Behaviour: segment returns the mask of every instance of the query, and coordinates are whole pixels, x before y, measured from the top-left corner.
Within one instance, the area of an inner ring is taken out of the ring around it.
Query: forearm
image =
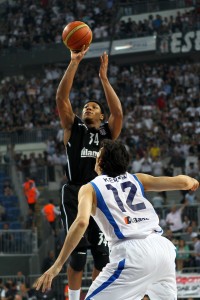
[[[179,190],[188,190],[192,189],[195,190],[198,188],[199,184],[197,180],[188,176],[184,175],[180,175],[172,177],[163,176],[159,177],[156,177],[145,174],[137,174],[138,179],[141,181],[146,191],[158,191]]]
[[[88,225],[89,224],[84,224],[84,225],[81,223],[76,219],[73,224],[72,224],[66,237],[63,246],[59,255],[55,262],[55,265],[62,266],[63,266],[66,261],[72,252],[78,244],[82,237]]]
[[[79,63],[77,61],[71,60],[69,65],[62,78],[58,87],[56,95],[57,104],[62,100],[68,100],[69,98],[69,96],[72,86],[75,75],[78,68]]]
[[[103,88],[106,98],[109,109],[111,114],[114,115],[122,117],[123,114],[122,109],[121,103],[116,93],[110,83],[108,79],[107,78],[105,79],[101,79],[102,84]]]

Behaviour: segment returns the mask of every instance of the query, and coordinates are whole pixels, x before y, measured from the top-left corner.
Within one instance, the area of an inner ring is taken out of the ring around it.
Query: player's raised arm
[[[56,101],[59,115],[63,129],[65,130],[64,135],[64,144],[66,144],[70,136],[71,128],[73,124],[74,120],[74,115],[69,96],[70,96],[70,93],[75,75],[78,68],[80,62],[83,58],[85,54],[88,50],[88,47],[85,51],[85,47],[83,47],[80,53],[75,53],[71,51],[71,60],[66,71],[65,72],[59,84],[56,95]]]
[[[99,74],[102,84],[106,98],[110,112],[110,116],[109,117],[108,122],[112,137],[113,140],[116,139],[119,135],[121,131],[123,119],[123,113],[121,103],[116,93],[110,83],[107,76],[108,64],[108,56],[106,52],[104,52],[102,56],[100,58],[101,62]]]
[[[136,175],[143,185],[145,190],[148,191],[158,191],[179,190],[191,190],[195,191],[199,186],[199,182],[194,178],[184,175],[180,175],[172,177],[163,176],[159,177],[155,177],[150,175],[140,173],[136,174]]]

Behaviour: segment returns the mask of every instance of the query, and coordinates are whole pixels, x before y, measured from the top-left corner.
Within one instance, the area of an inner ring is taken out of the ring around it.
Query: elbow
[[[115,115],[117,119],[122,121],[123,119],[123,113],[122,108],[120,108],[116,111]]]
[[[77,224],[80,229],[86,229],[87,228],[89,224],[89,220],[87,220],[84,218],[81,218],[77,219]]]
[[[58,106],[62,101],[62,99],[57,90],[56,97],[56,102]]]
[[[183,180],[181,180],[182,182],[182,190],[190,190],[193,186],[194,182],[193,179],[188,176],[184,175],[179,175],[179,178]]]

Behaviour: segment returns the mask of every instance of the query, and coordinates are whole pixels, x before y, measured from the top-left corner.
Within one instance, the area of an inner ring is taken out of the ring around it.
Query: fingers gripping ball
[[[90,28],[86,23],[79,21],[74,21],[70,23],[64,28],[64,29],[62,33],[62,39],[67,48],[68,48],[73,51],[80,51],[85,44],[85,49],[89,46],[92,41],[92,32]]]

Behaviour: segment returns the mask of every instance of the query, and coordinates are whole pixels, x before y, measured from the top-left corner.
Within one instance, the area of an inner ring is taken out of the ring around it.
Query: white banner
[[[200,274],[196,273],[197,274],[178,274],[176,278],[178,291],[178,297],[185,298],[187,299],[189,297],[195,298],[199,298],[200,296]]]
[[[170,46],[172,54],[173,53],[186,53],[191,51],[192,50],[199,51],[200,49],[200,30],[196,31],[192,31],[185,33],[179,32],[172,34],[171,38],[171,42]]]
[[[110,55],[116,55],[130,53],[142,52],[151,51],[155,51],[156,49],[156,37],[152,36],[148,37],[147,37],[128,39],[120,40],[116,40],[112,42],[111,52]],[[90,48],[86,55],[87,59],[88,58],[100,57],[103,53],[105,50],[108,54],[109,52],[110,46],[110,42],[108,41],[104,41],[106,42],[101,42],[91,43]]]
[[[130,53],[142,52],[151,51],[155,51],[156,49],[156,37],[152,36],[148,36],[148,37],[137,38],[131,39],[117,40],[113,41],[111,51],[111,55],[116,55]]]
[[[109,53],[109,49],[110,43],[109,41],[105,42],[99,42],[91,43],[90,48],[86,55],[87,58],[100,57],[103,53],[105,50],[108,54]]]

